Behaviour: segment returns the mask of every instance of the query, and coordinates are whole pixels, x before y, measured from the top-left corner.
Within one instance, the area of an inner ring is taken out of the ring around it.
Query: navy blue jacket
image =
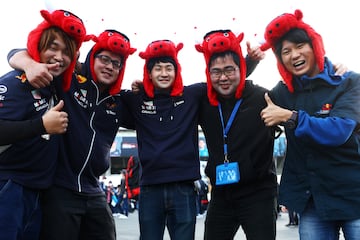
[[[99,186],[98,178],[102,174],[109,168],[110,162],[110,149],[119,127],[124,126],[131,127],[124,123],[124,116],[130,116],[126,111],[120,97],[120,93],[111,97],[108,92],[101,94],[96,84],[92,79],[89,68],[90,51],[83,67],[83,74],[85,78],[74,75],[69,91],[60,95],[64,100],[65,104],[64,109],[69,115],[69,126],[66,134],[64,134],[61,146],[60,157],[54,181],[55,185],[70,189],[79,192],[89,194],[103,194],[102,190]]]
[[[206,85],[200,83],[184,87],[183,95],[176,97],[172,97],[168,94],[156,93],[154,98],[147,97],[144,92],[137,94],[130,92],[123,94],[124,100],[129,107],[134,118],[138,144],[139,157],[142,169],[140,185],[147,185],[176,182],[181,181],[193,181],[200,178],[200,168],[198,146],[198,114],[201,97],[206,97]]]
[[[317,212],[323,220],[348,220],[360,218],[360,156],[359,152],[360,136],[358,129],[360,121],[360,75],[353,73],[349,74],[343,79],[337,79],[331,75],[335,72],[331,68],[331,64],[327,61],[327,65],[330,69],[325,68],[325,72],[311,79],[304,79],[294,82],[295,93],[290,93],[283,83],[279,83],[271,92],[272,100],[279,106],[299,112],[298,127],[294,130],[286,130],[287,144],[287,152],[280,187],[280,203],[300,213],[304,210],[310,198],[314,201]],[[349,119],[356,124],[348,133],[348,126]],[[338,139],[344,139],[340,144]]]
[[[52,179],[54,175],[57,160],[59,135],[52,135],[48,140],[39,134],[35,136],[16,141],[9,145],[0,146],[0,180],[11,180],[24,186],[36,189],[43,189],[49,187],[52,183]],[[33,120],[39,122],[40,117],[49,109],[49,100],[51,96],[50,87],[39,89],[34,88],[25,81],[25,74],[20,71],[12,71],[0,78],[0,119],[8,121],[16,121]],[[37,131],[44,133],[45,129],[40,126]]]

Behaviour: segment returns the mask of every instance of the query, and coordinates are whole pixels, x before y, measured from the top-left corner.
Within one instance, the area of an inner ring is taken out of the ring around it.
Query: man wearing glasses
[[[107,203],[105,195],[99,184],[99,176],[109,168],[110,160],[110,150],[119,126],[127,127],[125,117],[129,116],[120,98],[120,91],[127,58],[137,50],[130,46],[129,38],[116,30],[106,30],[97,37],[93,36],[93,39],[96,43],[89,52],[80,72],[73,77],[69,91],[59,93],[60,99],[64,99],[66,112],[69,116],[69,124],[60,149],[59,158],[53,185],[43,194],[44,206],[42,239],[62,240],[97,239],[116,240],[115,226],[111,211]],[[46,79],[38,76],[45,76],[49,66],[45,64],[40,65],[25,56],[26,52],[22,51],[15,54],[10,60],[14,67],[24,68],[30,82],[37,77],[43,81],[36,85],[47,84],[53,79]],[[37,73],[30,79],[27,72]]]
[[[204,240],[233,239],[240,226],[245,232],[247,239],[253,239],[274,240],[276,233],[276,204],[277,182],[274,163],[272,159],[275,130],[265,126],[260,117],[260,112],[266,104],[263,96],[267,89],[254,85],[251,80],[245,80],[246,74],[246,67],[245,60],[242,54],[240,44],[243,38],[243,34],[237,36],[229,30],[216,30],[205,35],[203,43],[195,45],[198,51],[204,54],[207,68],[207,92],[208,98],[204,99],[200,108],[199,121],[206,139],[209,152],[209,156],[205,173],[210,179],[212,187],[211,198],[206,216]]]

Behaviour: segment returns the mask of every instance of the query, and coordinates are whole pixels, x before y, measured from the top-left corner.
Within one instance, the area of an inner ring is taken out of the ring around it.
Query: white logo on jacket
[[[81,107],[86,108],[88,108],[88,101],[85,96],[84,96],[80,93],[76,91],[75,93],[74,91],[74,98],[78,103]],[[85,94],[86,96],[86,91]]]
[[[7,91],[7,87],[4,85],[0,85],[0,94],[6,93]]]
[[[142,106],[141,107],[141,113],[148,114],[156,114],[156,105],[155,107],[153,101],[144,101]]]

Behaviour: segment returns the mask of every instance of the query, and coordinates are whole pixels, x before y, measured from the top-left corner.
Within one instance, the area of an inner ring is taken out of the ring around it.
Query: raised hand
[[[246,42],[247,48],[247,52],[249,57],[256,61],[260,61],[264,59],[265,57],[265,53],[262,51],[261,51],[259,46],[253,47],[251,47],[250,41],[248,41]]]
[[[53,77],[51,73],[50,74],[51,69],[54,69],[58,67],[60,63],[47,64],[43,63],[34,62],[26,68],[25,71],[27,79],[32,86],[36,88],[40,88],[45,87],[49,85],[53,79]]]
[[[334,66],[335,74],[335,75],[339,75],[341,76],[347,72],[348,70],[347,66],[343,65],[345,64],[340,63],[336,63],[332,66]]]
[[[68,121],[68,114],[62,110],[64,106],[64,101],[60,100],[58,104],[45,113],[42,118],[44,127],[45,127],[47,133],[50,134],[61,134],[66,132],[67,131]]]
[[[134,93],[138,93],[143,86],[143,82],[140,80],[134,80],[131,85],[131,88]]]
[[[262,110],[260,114],[260,115],[266,126],[273,126],[278,125],[283,122],[285,122],[291,117],[292,113],[292,111],[287,109],[282,108],[273,103],[271,99],[268,95],[268,93],[265,93],[264,97],[267,104],[267,107]]]

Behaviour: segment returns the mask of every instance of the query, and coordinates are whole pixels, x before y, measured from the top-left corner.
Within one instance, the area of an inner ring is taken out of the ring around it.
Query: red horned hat
[[[307,33],[311,40],[316,61],[321,72],[324,68],[324,61],[325,51],[321,35],[318,34],[311,26],[307,24],[302,21],[303,15],[302,11],[298,9],[293,13],[295,14],[285,13],[279,16],[274,19],[267,25],[264,36],[266,42],[262,44],[260,48],[263,52],[271,47],[275,54],[275,47],[278,42],[286,33],[295,28],[302,29]],[[288,88],[290,92],[294,92],[294,88],[292,83],[293,75],[288,71],[286,69],[281,62],[280,59],[277,59],[277,65],[279,72]]]
[[[246,71],[246,63],[244,58],[242,52],[240,44],[244,36],[243,32],[237,36],[229,30],[217,30],[209,33],[205,35],[203,42],[200,44],[196,44],[195,47],[197,51],[203,53],[205,58],[206,64],[207,90],[207,92],[210,104],[216,106],[218,105],[217,93],[212,87],[210,75],[209,70],[209,64],[211,56],[215,53],[223,52],[228,51],[233,51],[239,56],[240,60],[240,83],[236,91],[235,96],[237,99],[241,98],[243,90],[245,85]]]
[[[75,15],[68,11],[62,10],[56,10],[51,13],[45,10],[41,10],[40,13],[44,20],[33,30],[28,34],[27,48],[30,55],[35,61],[40,61],[40,53],[38,47],[40,40],[43,31],[49,28],[54,26],[59,28],[69,35],[69,36],[75,40],[77,46],[77,50],[79,50],[81,46],[83,41],[89,40],[86,34],[86,30],[84,25],[81,19]],[[62,82],[64,91],[69,90],[71,82],[73,72],[76,64],[77,58],[76,53],[73,60],[67,70],[63,74],[63,78]]]
[[[97,43],[93,47],[91,51],[90,62],[90,70],[95,82],[97,82],[97,80],[94,69],[94,62],[95,56],[98,52],[102,50],[107,50],[119,54],[122,58],[122,64],[117,81],[111,86],[109,90],[109,94],[112,95],[116,94],[120,92],[125,70],[127,58],[138,49],[130,47],[130,41],[128,37],[124,34],[115,30],[106,30],[97,37],[93,36],[92,40]]]
[[[140,52],[139,56],[143,59],[145,59],[144,72],[144,77],[143,81],[144,89],[147,95],[152,98],[154,97],[154,86],[151,80],[147,69],[147,65],[150,59],[160,57],[169,57],[173,59],[177,65],[176,68],[177,69],[176,76],[170,95],[173,96],[178,96],[182,94],[183,90],[183,83],[181,73],[181,67],[178,61],[177,57],[178,53],[183,47],[183,43],[180,43],[176,46],[172,41],[168,40],[159,40],[153,42],[149,44],[144,52]]]

